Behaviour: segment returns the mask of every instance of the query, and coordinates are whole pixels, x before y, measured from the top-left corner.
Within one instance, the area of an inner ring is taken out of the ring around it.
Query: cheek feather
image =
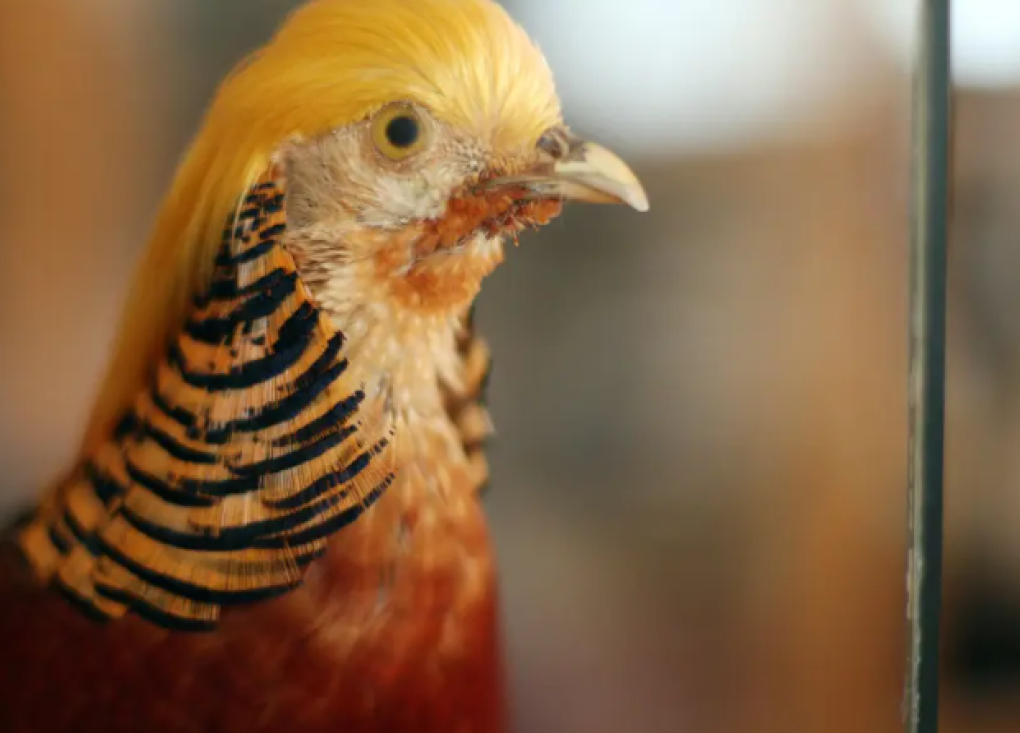
[[[516,197],[522,192],[502,192],[497,195],[456,197],[451,199],[443,216],[416,224],[400,233],[375,256],[376,273],[387,281],[388,290],[396,305],[432,312],[446,311],[465,305],[477,294],[482,280],[502,261],[501,239],[506,235],[515,239],[524,228],[542,226],[560,213],[563,203],[553,200],[526,200]]]
[[[527,200],[520,197],[527,193],[523,191],[509,191],[487,196],[462,196],[453,198],[449,201],[445,215],[425,222],[415,246],[417,256],[424,257],[439,250],[455,247],[473,234],[480,233],[493,237],[508,235],[514,237],[526,228],[545,225],[562,211],[562,202],[554,200]]]

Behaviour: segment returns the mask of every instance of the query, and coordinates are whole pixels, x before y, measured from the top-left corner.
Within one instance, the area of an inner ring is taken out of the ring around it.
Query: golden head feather
[[[85,435],[84,450],[90,449],[106,435],[148,375],[168,340],[180,325],[191,297],[208,279],[224,224],[242,193],[263,172],[280,146],[289,140],[309,137],[361,120],[389,102],[408,99],[424,105],[438,119],[487,139],[494,149],[511,150],[534,145],[542,133],[560,121],[560,106],[549,69],[541,53],[500,6],[488,0],[316,0],[295,12],[269,44],[241,63],[222,85],[199,134],[187,154],[157,220],[152,239],[135,278],[110,367]]]

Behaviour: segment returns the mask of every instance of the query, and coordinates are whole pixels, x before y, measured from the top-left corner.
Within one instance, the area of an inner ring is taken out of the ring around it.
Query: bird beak
[[[551,162],[545,162],[520,175],[497,178],[486,182],[485,188],[520,187],[527,189],[537,198],[555,198],[593,203],[625,204],[642,213],[649,210],[648,198],[641,184],[633,172],[618,156],[607,149],[592,142],[571,140],[569,147],[560,157]]]

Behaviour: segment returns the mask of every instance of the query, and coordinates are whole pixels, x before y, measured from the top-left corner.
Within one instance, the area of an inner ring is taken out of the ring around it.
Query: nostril
[[[552,128],[544,133],[540,138],[537,144],[537,148],[550,156],[555,160],[558,160],[565,156],[569,150],[569,145],[566,132],[561,128]]]

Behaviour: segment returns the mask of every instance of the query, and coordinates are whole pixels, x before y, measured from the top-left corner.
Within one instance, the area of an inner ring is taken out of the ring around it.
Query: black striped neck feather
[[[20,535],[20,545],[39,576],[88,613],[108,619],[133,612],[174,629],[204,629],[214,626],[224,609],[286,593],[301,583],[308,565],[325,552],[329,538],[358,521],[349,531],[382,532],[381,561],[400,551],[393,522],[409,505],[422,503],[451,513],[464,512],[488,472],[481,449],[489,428],[487,413],[477,400],[487,375],[488,353],[461,314],[397,316],[370,299],[325,314],[303,280],[286,245],[287,229],[282,185],[270,171],[244,198],[236,221],[227,228],[210,288],[196,299],[192,314],[151,381],[108,440],[85,458],[48,499]],[[368,512],[386,495],[386,507]]]

